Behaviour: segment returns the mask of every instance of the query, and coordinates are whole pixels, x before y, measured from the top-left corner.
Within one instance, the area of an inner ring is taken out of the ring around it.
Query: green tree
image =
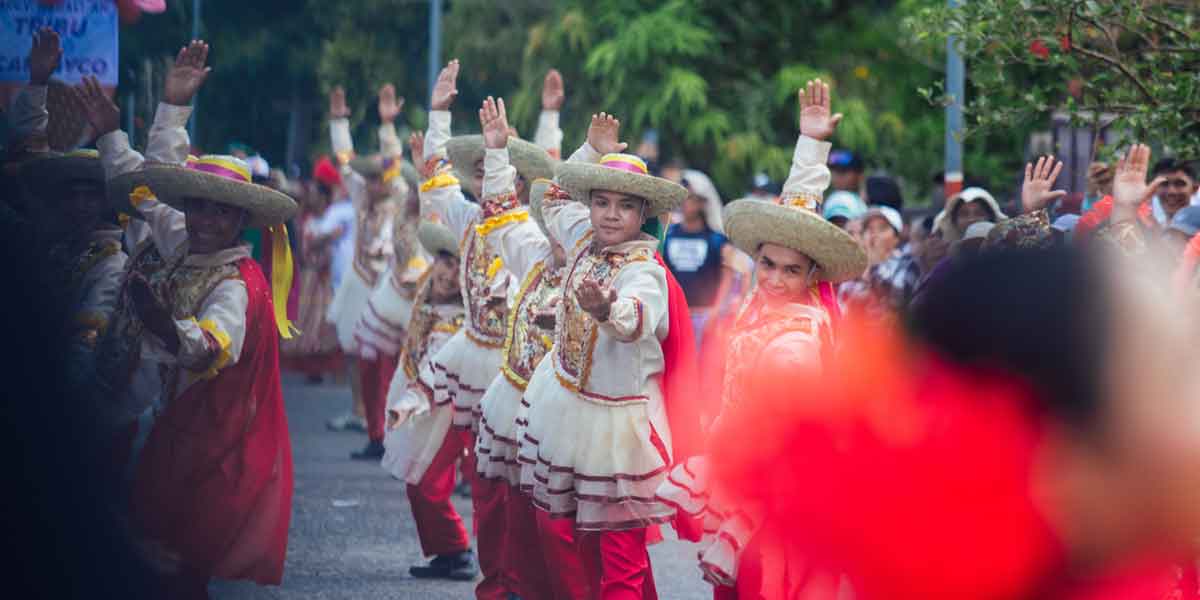
[[[947,34],[955,36],[968,66],[969,82],[976,93],[968,95],[965,110],[969,136],[1046,122],[1051,111],[1066,110],[1076,126],[1098,129],[1109,125],[1124,134],[1124,142],[1136,140],[1162,145],[1183,157],[1200,157],[1200,38],[1200,8],[1192,1],[1155,0],[1108,2],[1082,0],[970,0],[951,10],[939,4],[918,8],[905,24],[913,40],[935,47],[944,46]],[[943,99],[940,86],[925,89],[926,96],[935,101]]]

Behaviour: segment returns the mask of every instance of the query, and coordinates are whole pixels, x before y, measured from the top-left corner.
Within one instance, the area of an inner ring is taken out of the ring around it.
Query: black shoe
[[[305,383],[309,385],[318,385],[322,384],[324,380],[322,376],[318,374],[314,374],[306,376]]]
[[[427,565],[410,567],[409,572],[414,578],[431,579],[445,579],[457,581],[472,581],[477,577],[479,572],[475,562],[473,552],[469,550],[461,553],[448,555],[439,555],[432,559]]]
[[[471,499],[471,488],[468,481],[460,480],[456,485],[453,492],[456,496],[467,499]]]
[[[382,441],[370,441],[362,450],[351,453],[350,458],[357,460],[380,460],[384,456],[385,450]]]

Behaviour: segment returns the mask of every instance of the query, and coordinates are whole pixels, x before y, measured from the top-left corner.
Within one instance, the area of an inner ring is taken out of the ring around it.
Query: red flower
[[[1059,44],[1061,49],[1065,52],[1070,52],[1072,48],[1072,44],[1070,35],[1064,34],[1059,37]]]
[[[1049,48],[1039,39],[1035,39],[1030,43],[1029,48],[1030,52],[1042,59],[1048,59],[1050,54]]]

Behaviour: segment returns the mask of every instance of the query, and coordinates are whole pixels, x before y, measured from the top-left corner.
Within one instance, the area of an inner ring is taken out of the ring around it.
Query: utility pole
[[[429,99],[430,99],[441,68],[440,48],[441,40],[442,0],[430,0],[429,35],[428,81]]]
[[[949,36],[947,42],[947,57],[945,90],[948,100],[946,105],[945,134],[944,194],[947,201],[963,187],[962,145],[964,85],[965,69],[964,62],[956,46],[957,42],[955,36]],[[960,5],[960,0],[947,0],[947,6],[952,10]]]
[[[200,38],[200,30],[201,8],[202,0],[193,0],[192,27],[191,39],[195,40]],[[198,116],[199,92],[198,90],[193,100],[193,108],[188,127],[189,136],[192,144],[196,144],[196,124]]]

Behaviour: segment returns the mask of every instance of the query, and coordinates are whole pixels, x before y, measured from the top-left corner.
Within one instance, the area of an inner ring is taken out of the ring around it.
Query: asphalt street
[[[408,567],[423,561],[403,486],[376,464],[349,460],[349,453],[365,444],[365,434],[326,432],[324,421],[348,409],[350,402],[349,386],[331,383],[308,385],[300,377],[284,374],[284,389],[295,462],[295,490],[289,544],[283,586],[261,587],[246,583],[218,581],[212,585],[211,595],[216,600],[309,599],[385,600],[390,599],[472,599],[474,584],[414,579],[408,575]],[[650,548],[659,595],[665,600],[698,600],[711,598],[711,588],[701,580],[696,566],[694,545],[672,539]],[[455,497],[457,508],[469,523],[471,512],[470,499]],[[669,527],[663,533],[672,538]]]

